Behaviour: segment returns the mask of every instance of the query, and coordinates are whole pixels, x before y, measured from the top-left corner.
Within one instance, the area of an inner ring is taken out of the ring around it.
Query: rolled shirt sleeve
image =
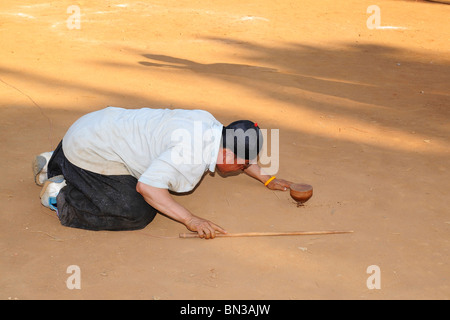
[[[143,183],[154,187],[166,189],[177,192],[187,192],[192,190],[198,183],[207,169],[204,163],[198,164],[186,162],[188,163],[177,163],[174,160],[174,149],[169,149],[163,153],[157,158],[153,160],[149,167],[145,171],[138,180]]]

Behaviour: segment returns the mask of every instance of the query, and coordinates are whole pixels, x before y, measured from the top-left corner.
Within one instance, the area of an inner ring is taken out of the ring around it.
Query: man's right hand
[[[195,232],[197,232],[200,238],[210,239],[214,239],[216,235],[216,232],[223,233],[227,233],[224,229],[212,222],[202,218],[192,215],[192,218],[185,222],[185,224],[188,230]]]
[[[194,215],[188,210],[174,200],[166,188],[164,189],[151,186],[138,182],[136,188],[136,189],[153,208],[175,220],[184,224],[190,231],[197,232],[201,238],[211,239],[216,236],[216,231],[220,233],[227,233],[224,229],[217,225],[207,220],[201,218]]]

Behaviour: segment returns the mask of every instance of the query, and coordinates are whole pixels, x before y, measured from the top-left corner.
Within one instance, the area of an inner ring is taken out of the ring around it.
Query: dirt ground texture
[[[450,171],[449,159],[450,109],[450,6],[422,1],[367,0],[191,1],[13,1],[0,2],[0,139],[1,143],[0,228],[0,299],[449,299]],[[144,230],[125,232],[95,232],[62,227],[54,213],[39,203],[40,188],[33,183],[30,160],[37,154],[54,148],[77,117],[109,105],[130,108],[138,107],[205,109],[225,124],[238,119],[250,119],[267,129],[279,129],[279,169],[276,177],[314,185],[314,195],[304,208],[297,208],[287,192],[273,192],[245,175],[224,178],[217,174],[207,175],[193,193],[173,197],[197,215],[211,220],[232,232],[354,230],[353,234],[309,236],[241,238],[207,240],[175,238],[186,227],[159,214]],[[81,289],[67,289],[70,265],[80,266]],[[373,30],[367,27],[369,5],[378,5],[382,24]],[[368,266],[378,265],[381,289],[368,289]],[[80,29],[68,28],[68,7],[75,4],[80,10]]]

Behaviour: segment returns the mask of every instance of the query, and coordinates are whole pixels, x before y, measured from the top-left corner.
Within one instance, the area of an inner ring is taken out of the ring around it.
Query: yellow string
[[[265,182],[264,185],[267,186],[272,180],[277,179],[275,178],[277,177],[273,176]]]

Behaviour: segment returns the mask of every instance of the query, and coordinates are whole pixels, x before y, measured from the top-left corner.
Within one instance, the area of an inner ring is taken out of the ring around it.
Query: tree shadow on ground
[[[446,86],[450,81],[450,60],[390,46],[369,44],[344,44],[337,46],[325,47],[291,43],[280,46],[268,46],[226,38],[208,38],[205,40],[231,46],[239,59],[248,63],[234,63],[222,62],[202,63],[181,57],[150,53],[141,54],[146,59],[137,62],[142,66],[150,68],[163,68],[185,72],[192,72],[200,76],[228,82],[230,86],[240,86],[252,90],[262,97],[286,103],[299,108],[305,108],[370,123],[373,119],[383,126],[407,132],[415,132],[441,138],[448,133],[445,119],[450,118],[450,112],[447,107],[450,103],[450,95]]]

